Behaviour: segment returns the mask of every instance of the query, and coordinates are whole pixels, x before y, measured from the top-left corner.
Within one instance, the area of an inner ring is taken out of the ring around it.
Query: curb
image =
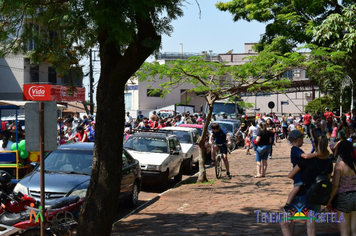
[[[150,205],[157,201],[161,198],[161,196],[170,191],[175,189],[180,186],[180,184],[188,179],[189,179],[199,174],[199,171],[193,175],[189,176],[187,179],[183,180],[182,180],[174,185],[175,186],[159,194],[133,210],[123,217],[117,221],[112,224],[113,227],[117,224],[124,220],[133,214],[137,213],[138,212],[149,205]]]

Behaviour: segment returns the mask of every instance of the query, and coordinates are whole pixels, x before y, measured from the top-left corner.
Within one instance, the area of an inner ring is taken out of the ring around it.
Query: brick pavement
[[[266,178],[254,178],[256,171],[255,155],[247,156],[242,148],[234,151],[229,157],[232,179],[226,179],[214,180],[214,169],[207,164],[207,175],[210,182],[202,184],[184,184],[163,194],[159,199],[140,211],[115,224],[111,235],[199,235],[281,235],[280,226],[275,223],[256,223],[256,209],[265,212],[282,212],[281,208],[285,203],[288,195],[292,188],[292,181],[286,177],[291,169],[290,156],[290,146],[287,141],[282,141],[274,146],[273,159],[269,159]],[[337,223],[318,223],[317,228],[317,235],[338,235]],[[293,235],[306,235],[306,228],[304,223],[292,223]],[[311,144],[305,143],[302,148],[306,152],[311,150]],[[195,183],[196,177],[191,177],[190,181]]]

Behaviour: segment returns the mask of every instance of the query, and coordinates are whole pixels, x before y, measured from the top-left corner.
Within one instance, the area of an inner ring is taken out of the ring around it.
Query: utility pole
[[[93,115],[94,113],[94,109],[93,94],[94,94],[93,87],[94,80],[93,76],[93,72],[92,55],[92,49],[90,49],[90,74],[89,72],[90,80],[90,94],[89,92],[90,98],[90,114]]]

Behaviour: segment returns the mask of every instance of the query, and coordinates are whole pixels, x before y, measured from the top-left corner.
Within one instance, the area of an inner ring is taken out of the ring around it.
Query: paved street
[[[214,181],[214,169],[207,165],[207,172],[208,178],[211,182],[203,184],[195,184],[196,177],[189,178],[192,184],[184,184],[163,194],[145,208],[114,225],[112,235],[236,235],[281,235],[279,225],[275,223],[256,223],[256,211],[269,212],[282,212],[282,208],[292,187],[292,181],[285,177],[291,169],[291,165],[289,156],[291,147],[286,140],[274,146],[273,159],[268,160],[267,176],[263,178],[254,178],[256,171],[255,155],[246,156],[242,148],[236,150],[229,156],[232,179],[222,179]],[[318,223],[317,228],[317,235],[338,235],[337,223]],[[306,235],[306,228],[304,223],[300,222],[291,224],[295,235]],[[309,152],[311,148],[311,144],[304,144],[302,149]]]

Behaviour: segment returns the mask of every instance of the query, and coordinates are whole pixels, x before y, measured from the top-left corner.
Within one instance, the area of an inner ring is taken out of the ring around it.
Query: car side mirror
[[[36,162],[31,162],[30,165],[33,169],[34,168],[39,164]]]
[[[174,151],[173,150],[172,155],[179,155],[181,153],[178,151]]]

